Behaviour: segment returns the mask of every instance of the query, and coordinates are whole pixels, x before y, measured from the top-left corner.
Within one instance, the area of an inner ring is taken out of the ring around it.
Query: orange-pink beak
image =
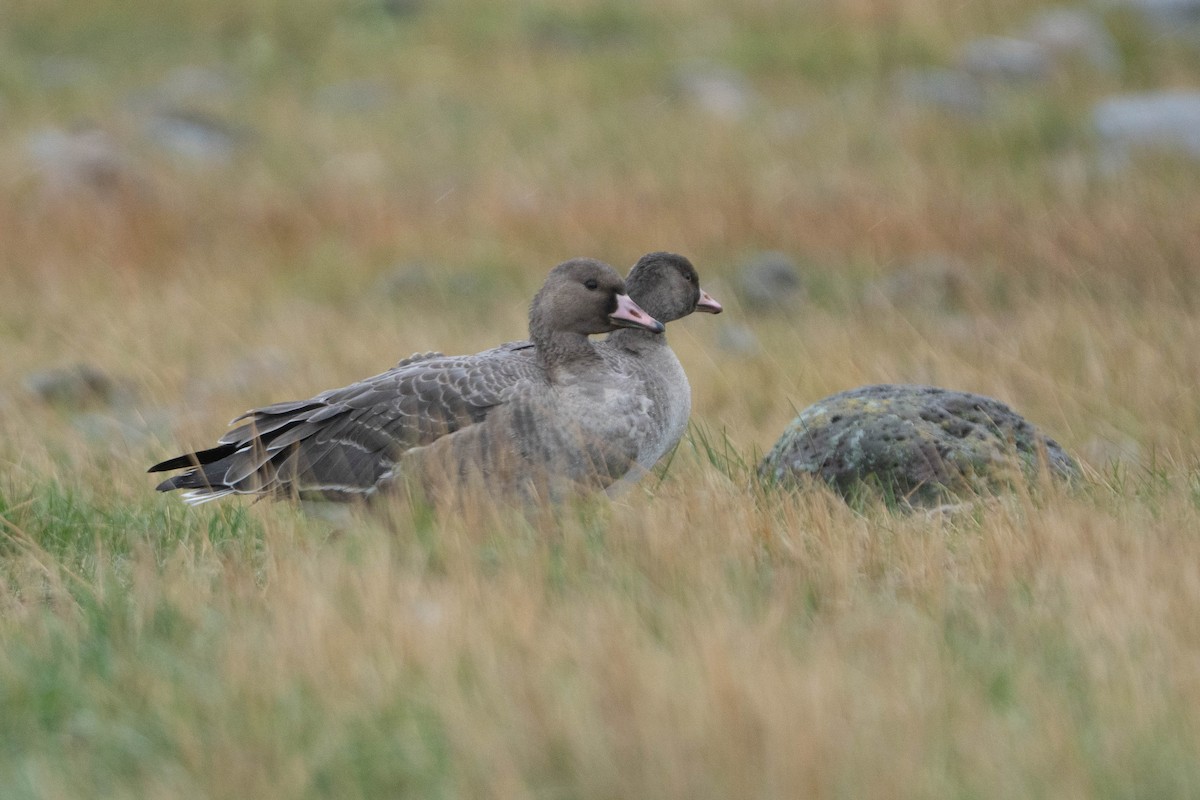
[[[639,306],[626,294],[617,294],[617,309],[608,315],[608,319],[614,324],[620,327],[640,328],[656,333],[662,333],[665,329],[665,325],[652,317]]]
[[[695,307],[695,311],[705,313],[718,314],[723,311],[723,307],[718,301],[701,288],[700,294],[700,298]]]

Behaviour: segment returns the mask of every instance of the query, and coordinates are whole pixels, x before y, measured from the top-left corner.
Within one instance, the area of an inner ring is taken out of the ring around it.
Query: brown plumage
[[[421,463],[417,450],[473,431],[426,454],[445,469],[469,466],[484,478],[504,460],[504,473],[527,477],[551,464],[563,474],[604,485],[619,478],[626,449],[636,455],[635,435],[646,426],[639,416],[645,403],[618,373],[610,369],[587,336],[628,326],[661,332],[663,326],[631,301],[619,276],[608,265],[589,259],[575,259],[555,267],[531,305],[530,332],[535,358],[416,357],[387,372],[307,400],[280,403],[248,412],[234,421],[244,423],[223,436],[216,447],[166,460],[149,471],[187,470],[159,484],[159,491],[187,490],[186,499],[194,504],[230,494],[317,496],[339,501],[368,495],[403,478],[396,471],[403,457],[408,470]],[[603,455],[598,467],[591,437],[599,431],[608,438],[622,427],[631,433],[615,436],[615,456]],[[453,452],[464,463],[449,466],[445,454]],[[512,410],[498,416],[495,412],[511,404]],[[587,474],[601,468],[605,476]]]

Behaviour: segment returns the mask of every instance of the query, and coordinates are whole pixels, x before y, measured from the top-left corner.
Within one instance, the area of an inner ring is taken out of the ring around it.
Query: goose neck
[[[534,332],[533,341],[536,347],[538,361],[550,374],[595,362],[599,362],[601,358],[586,335],[572,332]]]

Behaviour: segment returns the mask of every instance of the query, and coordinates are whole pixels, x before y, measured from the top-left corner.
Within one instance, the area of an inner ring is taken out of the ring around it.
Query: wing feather
[[[230,424],[246,421],[221,437],[218,447],[161,462],[151,470],[190,469],[187,473],[163,482],[159,489],[187,488],[196,493],[326,492],[339,495],[371,492],[380,481],[388,478],[404,451],[431,444],[439,438],[482,421],[523,383],[543,377],[527,343],[516,342],[472,356],[445,356],[435,353],[414,354],[394,368],[345,387],[325,391],[308,400],[280,402],[244,413]]]

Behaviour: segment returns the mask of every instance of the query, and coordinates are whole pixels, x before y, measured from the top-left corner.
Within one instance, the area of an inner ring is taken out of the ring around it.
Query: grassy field
[[[968,119],[904,100],[895,79],[906,70],[951,64],[971,37],[1018,32],[1041,4],[908,0],[545,2],[510,10],[476,0],[379,1],[9,0],[0,3],[0,568],[0,798],[630,797],[1200,798],[1200,165],[1171,155],[1141,154],[1120,170],[1103,166],[1089,121],[1091,104],[1110,93],[1200,85],[1200,53],[1114,8],[1104,13],[1125,67],[1112,73],[1069,62],[1042,84],[995,89],[992,113]],[[694,386],[693,430],[667,464],[625,496],[520,519],[484,507],[441,516],[408,509],[331,525],[283,504],[214,503],[195,510],[154,492],[149,463],[213,441],[236,412],[373,375],[413,351],[473,352],[523,335],[527,300],[555,262],[585,254],[627,269],[646,250],[685,252],[727,313],[678,322],[669,334]],[[850,508],[829,493],[773,494],[753,487],[751,469],[799,408],[836,391],[872,382],[925,382],[999,397],[1039,424],[1086,464],[1077,490],[1042,489],[942,516]],[[736,295],[738,264],[760,250],[786,251],[802,263],[808,297],[786,313],[745,308]],[[22,386],[37,371],[82,362],[114,377],[120,398],[79,408],[40,401]],[[872,288],[934,259],[960,266],[951,303],[873,299]],[[151,120],[165,108],[208,121],[230,150],[189,160],[157,141]],[[719,113],[690,97],[683,76],[712,67],[743,76],[745,109]],[[102,142],[107,155],[81,174],[43,156],[45,137],[75,130]],[[747,352],[720,344],[739,325],[758,339]]]

